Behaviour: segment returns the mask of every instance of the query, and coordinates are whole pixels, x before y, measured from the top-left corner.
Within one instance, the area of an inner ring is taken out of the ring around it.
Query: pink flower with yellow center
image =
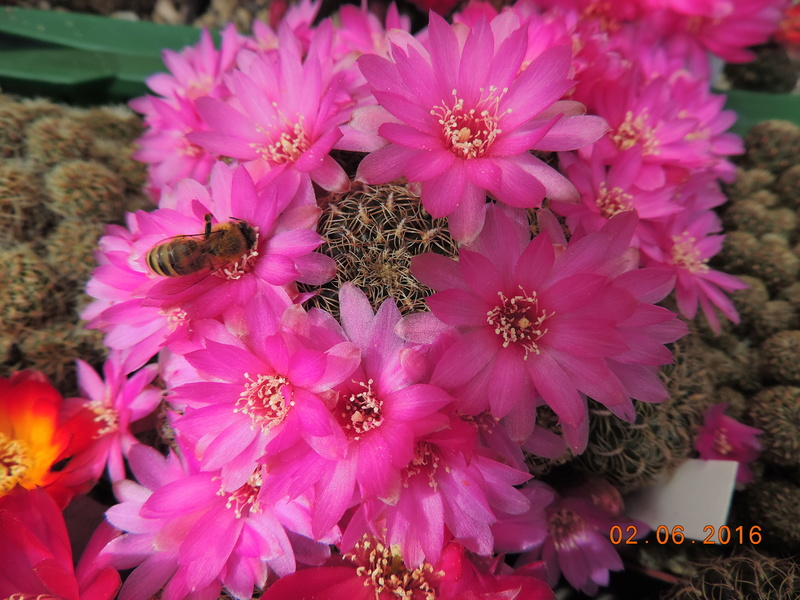
[[[702,460],[728,460],[740,462],[736,478],[737,483],[750,483],[754,478],[748,465],[758,457],[761,450],[761,443],[755,438],[764,432],[756,428],[747,426],[724,414],[728,407],[728,403],[719,403],[709,407],[704,414],[704,422],[695,441],[695,447]]]
[[[515,530],[528,533],[527,537],[520,537],[506,548],[522,553],[516,564],[524,564],[537,560],[543,560],[550,585],[556,585],[562,573],[571,586],[586,594],[595,595],[600,587],[609,584],[609,572],[623,570],[623,564],[615,546],[609,541],[609,530],[618,525],[624,532],[633,523],[638,538],[644,537],[650,529],[646,523],[625,517],[623,512],[624,507],[620,493],[609,484],[601,480],[593,480],[578,487],[569,489],[562,496],[540,481],[531,481],[521,491],[531,499],[531,511],[505,519],[502,526],[508,531]]]
[[[580,204],[562,203],[552,203],[552,209],[558,214],[565,216],[570,232],[581,228],[588,232],[598,231],[613,215],[630,210],[636,210],[641,224],[651,220],[658,220],[682,210],[683,206],[674,199],[677,190],[672,186],[666,186],[653,190],[643,190],[634,184],[643,166],[640,148],[633,147],[618,154],[609,166],[599,152],[594,152],[587,159],[575,153],[561,153],[559,157],[560,165],[581,194]],[[639,247],[639,226],[633,240],[632,245]]]
[[[427,46],[406,32],[390,32],[391,61],[374,55],[361,56],[358,63],[382,110],[370,112],[374,127],[389,144],[369,154],[359,165],[358,178],[370,183],[384,183],[405,175],[409,181],[421,183],[421,200],[427,211],[436,218],[448,216],[451,234],[460,241],[472,241],[482,227],[487,193],[501,202],[520,207],[537,207],[545,196],[563,200],[578,199],[575,189],[564,177],[532,155],[529,150],[571,150],[593,143],[608,129],[604,119],[583,115],[585,109],[580,103],[559,101],[574,84],[568,77],[572,55],[568,46],[553,47],[543,52],[522,70],[527,47],[527,32],[509,12],[489,22],[482,18],[472,29],[460,24],[452,26],[431,12]]]
[[[645,265],[673,270],[677,276],[675,291],[679,312],[689,319],[694,319],[699,305],[712,330],[718,333],[721,329],[716,309],[732,322],[739,323],[739,317],[734,305],[726,293],[748,287],[742,280],[734,276],[712,269],[707,262],[722,249],[724,235],[713,235],[721,229],[719,218],[712,210],[685,212],[673,216],[667,223],[654,224],[652,234],[654,239],[660,241],[655,245],[643,246],[643,261]]]
[[[385,531],[386,543],[400,552],[407,566],[414,568],[426,561],[434,563],[440,559],[445,544],[453,538],[469,550],[483,556],[491,555],[493,548],[491,525],[497,522],[497,513],[520,514],[529,508],[528,500],[514,487],[530,479],[529,473],[498,461],[495,453],[478,445],[476,425],[456,417],[451,419],[448,428],[422,437],[416,441],[414,456],[401,472],[402,484],[395,499],[364,499],[357,508],[344,533],[343,546],[348,548],[367,532],[379,536]]]
[[[124,533],[108,543],[100,556],[119,569],[134,569],[125,582],[120,593],[120,600],[138,600],[159,594],[165,600],[181,600],[187,598],[218,598],[223,585],[231,597],[241,600],[251,599],[255,586],[262,589],[271,571],[281,577],[296,570],[296,560],[320,565],[329,555],[327,544],[334,540],[332,533],[318,541],[308,539],[309,528],[308,502],[302,499],[291,501],[272,495],[268,470],[262,467],[254,467],[247,478],[235,486],[227,487],[222,484],[217,471],[201,471],[189,455],[183,461],[175,454],[164,457],[152,448],[137,444],[130,453],[131,469],[141,483],[125,480],[115,483],[115,492],[120,502],[106,511],[107,520]]]
[[[151,165],[148,171],[148,185],[151,195],[157,199],[164,187],[190,176],[203,183],[207,180],[214,162],[218,157],[189,141],[186,136],[193,131],[208,129],[196,111],[195,101],[200,97],[226,98],[231,95],[222,78],[231,68],[244,41],[231,23],[222,33],[221,49],[216,50],[208,30],[204,30],[198,43],[179,52],[165,50],[162,57],[170,73],[159,73],[147,78],[148,87],[161,97],[145,96],[134,99],[129,104],[132,109],[144,115],[148,129],[137,142],[138,147],[132,157]]]
[[[227,485],[242,484],[256,466],[283,452],[293,453],[290,461],[276,461],[279,465],[273,471],[284,475],[288,484],[294,488],[304,486],[295,480],[298,468],[307,467],[302,475],[320,479],[326,474],[312,468],[318,463],[317,456],[333,461],[343,458],[346,440],[331,411],[335,396],[333,389],[349,376],[359,364],[359,351],[353,344],[344,340],[335,328],[333,318],[319,310],[308,316],[299,304],[288,309],[283,318],[283,326],[277,330],[264,317],[264,302],[254,302],[245,309],[244,317],[247,334],[244,341],[231,334],[225,344],[207,339],[204,348],[187,353],[186,359],[193,370],[186,370],[192,381],[176,387],[170,399],[186,407],[185,413],[174,421],[176,432],[187,440],[205,470],[221,469],[222,481]],[[328,316],[322,324],[315,319],[319,314]],[[291,320],[293,327],[285,326]]]
[[[666,270],[637,269],[637,254],[628,250],[638,221],[633,211],[614,215],[600,231],[573,237],[567,245],[560,227],[550,213],[540,213],[539,225],[545,229],[531,241],[526,217],[516,213],[509,215],[497,205],[489,207],[486,226],[474,243],[461,249],[458,262],[430,252],[412,259],[412,272],[426,285],[438,291],[426,300],[434,316],[459,333],[437,361],[431,380],[461,400],[461,410],[470,415],[489,410],[496,419],[508,417],[520,444],[532,434],[537,395],[558,414],[565,437],[576,453],[586,446],[588,427],[587,395],[602,403],[621,418],[634,419],[631,397],[657,403],[667,395],[657,375],[657,366],[671,362],[671,353],[663,345],[681,337],[687,329],[673,312],[652,305],[671,290],[672,275]],[[413,329],[430,324],[421,319]]]
[[[327,190],[340,192],[348,189],[350,183],[344,169],[328,154],[343,134],[338,126],[348,121],[350,98],[342,91],[340,80],[333,74],[329,49],[332,34],[330,26],[317,29],[306,57],[301,57],[299,44],[288,27],[280,27],[280,44],[277,56],[255,55],[239,62],[242,68],[232,71],[229,80],[233,98],[227,102],[211,97],[200,98],[196,107],[210,129],[189,134],[189,140],[214,153],[238,159],[247,167],[257,184],[280,177],[288,181],[292,190],[299,190],[300,204],[314,204],[313,182]]]
[[[357,369],[335,389],[338,397],[332,412],[338,420],[348,442],[346,455],[339,462],[331,463],[319,485],[317,518],[322,524],[320,529],[327,529],[336,522],[350,505],[357,489],[361,498],[395,499],[401,491],[401,472],[413,458],[417,437],[447,427],[450,412],[443,409],[456,400],[439,388],[429,384],[423,377],[422,369],[413,369],[415,353],[393,330],[402,317],[393,300],[386,299],[374,316],[367,295],[350,283],[345,283],[340,290],[341,319],[346,336],[361,351],[361,360]]]
[[[128,379],[128,368],[119,351],[112,351],[103,367],[104,379],[87,363],[79,359],[77,363],[79,390],[83,397],[70,400],[74,405],[91,411],[98,430],[91,445],[74,459],[74,468],[79,463],[90,471],[97,479],[106,467],[111,483],[125,478],[125,458],[133,445],[137,443],[132,425],[155,411],[162,397],[162,390],[150,384],[158,373],[158,365],[147,365]]]

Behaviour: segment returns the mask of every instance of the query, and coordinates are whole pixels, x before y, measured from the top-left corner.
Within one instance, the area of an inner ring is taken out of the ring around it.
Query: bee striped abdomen
[[[201,270],[208,264],[209,258],[207,254],[203,252],[200,241],[189,238],[171,240],[166,243],[156,246],[149,251],[146,258],[148,267],[158,276],[177,277],[195,273]]]

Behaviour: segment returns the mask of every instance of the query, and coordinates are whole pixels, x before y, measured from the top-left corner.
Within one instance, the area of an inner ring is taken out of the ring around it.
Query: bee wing
[[[219,230],[213,230],[207,238],[204,232],[193,234],[180,234],[166,238],[160,241],[155,245],[160,245],[168,243],[173,240],[180,239],[194,239],[200,241],[205,241],[209,239],[213,239],[224,233]]]

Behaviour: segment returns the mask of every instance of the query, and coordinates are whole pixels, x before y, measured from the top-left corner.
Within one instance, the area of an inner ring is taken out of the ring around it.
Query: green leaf
[[[0,32],[77,49],[101,51],[128,56],[159,57],[163,48],[179,49],[199,42],[200,29],[189,26],[163,25],[142,21],[130,21],[86,14],[17,8],[0,8]],[[217,42],[218,35],[212,32]]]
[[[725,90],[727,99],[725,108],[736,111],[738,115],[737,121],[731,130],[743,136],[752,126],[762,121],[773,119],[787,120],[800,125],[800,95],[759,92],[740,90]]]
[[[97,53],[90,53],[79,50],[48,47],[42,47],[5,50],[0,53],[0,79],[8,78],[29,81],[41,81],[59,85],[78,85],[100,80],[109,80],[115,76],[117,69],[117,62],[113,56]]]
[[[24,94],[43,94],[75,102],[123,101],[148,92],[144,80],[153,73],[167,71],[160,55],[165,48],[178,50],[198,42],[201,32],[197,27],[164,25],[140,21],[128,21],[86,14],[14,8],[0,8],[0,86],[6,91]],[[219,34],[211,31],[212,38],[219,44]]]

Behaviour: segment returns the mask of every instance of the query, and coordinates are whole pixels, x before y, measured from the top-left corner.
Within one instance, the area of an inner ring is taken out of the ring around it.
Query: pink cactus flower
[[[482,227],[486,194],[512,206],[538,207],[545,195],[562,200],[577,199],[576,190],[565,178],[531,154],[530,150],[572,150],[594,142],[608,129],[603,119],[583,115],[583,105],[559,100],[575,83],[568,78],[571,55],[569,47],[554,47],[543,52],[520,73],[527,46],[527,30],[519,27],[509,34],[514,15],[501,15],[490,23],[482,19],[470,30],[461,25],[451,26],[435,13],[431,13],[427,47],[409,34],[394,31],[390,35],[392,61],[370,54],[359,59],[359,65],[383,111],[372,115],[376,130],[389,144],[369,154],[359,165],[358,178],[370,183],[384,183],[405,175],[411,182],[421,182],[421,202],[433,217],[449,216],[450,233],[463,243],[474,239]]]
[[[212,175],[210,189],[190,180],[185,180],[161,200],[165,207],[151,213],[141,211],[128,216],[128,229],[112,225],[100,242],[99,265],[87,286],[87,292],[97,299],[82,314],[91,327],[105,331],[108,346],[133,354],[129,368],[141,366],[165,345],[202,333],[204,327],[215,328],[213,323],[199,323],[238,311],[254,298],[264,295],[269,301],[264,306],[264,317],[276,321],[297,296],[296,280],[319,285],[334,275],[335,263],[328,257],[312,251],[323,242],[315,230],[319,209],[310,205],[283,210],[293,197],[277,182],[257,193],[253,182],[243,166],[235,170],[219,162]],[[206,225],[205,215],[211,215],[212,225],[243,222],[256,231],[256,240],[252,247],[223,268],[213,269],[206,268],[178,277],[160,276],[147,266],[147,255],[156,246],[186,234],[202,240]]]
[[[449,428],[424,436],[417,441],[414,457],[402,472],[402,485],[396,498],[386,499],[364,499],[358,506],[345,531],[342,543],[344,549],[350,548],[365,534],[381,535],[385,531],[386,544],[397,548],[407,566],[414,568],[426,561],[436,563],[440,558],[445,545],[452,537],[469,550],[481,556],[491,555],[494,544],[491,527],[497,520],[496,513],[520,514],[529,508],[528,500],[514,487],[530,479],[529,473],[497,461],[495,454],[477,445],[477,427],[473,424],[456,417],[451,419]]]
[[[718,403],[709,407],[704,414],[704,422],[695,441],[695,448],[699,453],[702,460],[730,460],[740,462],[736,478],[737,483],[749,483],[754,479],[749,466],[758,456],[761,450],[761,444],[756,437],[764,432],[754,427],[747,426],[724,414],[728,407],[728,403]]]
[[[662,345],[680,338],[687,329],[671,311],[651,305],[671,290],[672,276],[665,270],[637,270],[637,256],[627,251],[638,220],[631,211],[613,216],[601,230],[565,243],[559,225],[551,215],[549,227],[531,241],[524,214],[513,220],[496,205],[489,208],[486,227],[474,244],[461,249],[458,262],[430,253],[413,258],[412,271],[425,284],[438,292],[426,299],[434,315],[461,334],[444,353],[433,371],[432,382],[449,390],[462,401],[462,411],[473,415],[488,409],[496,419],[510,415],[521,444],[532,434],[537,394],[559,415],[565,437],[576,453],[585,449],[588,422],[587,395],[607,406],[619,416],[631,420],[634,416],[631,398],[653,402],[666,398],[666,392],[657,375],[657,366],[671,361],[671,353]],[[546,214],[540,218],[540,225],[549,222]]]
[[[374,316],[366,294],[351,284],[345,282],[340,291],[341,318],[345,335],[361,351],[361,364],[347,379],[335,388],[338,396],[332,410],[347,438],[347,451],[342,460],[330,464],[326,475],[317,486],[319,507],[316,516],[321,522],[320,529],[331,528],[351,504],[356,490],[360,499],[381,498],[391,502],[400,494],[402,470],[413,460],[417,440],[423,436],[448,426],[450,416],[443,409],[456,401],[441,389],[428,383],[414,366],[413,349],[392,331],[402,317],[393,300],[386,300]]]
[[[77,359],[78,382],[79,390],[83,397],[70,399],[75,408],[88,408],[94,415],[94,420],[98,425],[98,430],[91,445],[73,459],[73,466],[84,465],[92,471],[93,478],[97,479],[106,467],[112,483],[125,478],[125,458],[133,445],[137,443],[132,425],[155,411],[162,397],[162,389],[150,385],[158,373],[158,365],[147,365],[130,377],[119,351],[112,351],[103,366],[104,380],[99,376],[92,367],[82,360]]]
[[[726,293],[748,287],[740,278],[712,269],[707,262],[721,250],[724,236],[714,234],[721,229],[719,219],[714,211],[706,210],[691,213],[683,212],[674,216],[668,221],[653,228],[653,235],[657,242],[643,246],[644,256],[643,263],[647,266],[671,269],[677,276],[675,291],[679,312],[688,319],[694,319],[699,306],[713,331],[719,333],[721,328],[716,308],[733,323],[739,323],[739,316],[732,302]]]
[[[218,157],[189,141],[186,136],[189,132],[207,129],[196,110],[195,101],[200,97],[228,98],[230,93],[222,78],[232,68],[237,54],[245,42],[231,23],[223,30],[221,49],[216,50],[208,30],[204,30],[198,43],[179,52],[165,50],[162,57],[170,73],[159,73],[147,78],[148,87],[161,97],[147,96],[136,98],[129,103],[132,109],[144,115],[147,131],[138,141],[138,147],[132,157],[151,165],[148,171],[148,188],[153,198],[158,199],[163,188],[174,184],[184,177],[192,177],[202,183],[206,182],[214,162]]]
[[[289,501],[270,496],[270,482],[268,470],[260,466],[237,488],[225,488],[215,471],[200,471],[190,457],[182,462],[175,453],[165,458],[149,447],[138,445],[130,452],[131,467],[140,483],[124,480],[115,484],[115,492],[120,502],[106,512],[107,520],[124,533],[105,546],[100,557],[121,569],[135,568],[125,582],[119,596],[120,600],[137,600],[151,597],[163,589],[160,596],[165,600],[180,600],[188,597],[217,598],[223,586],[237,600],[249,600],[255,587],[263,587],[270,572],[281,576],[295,571],[297,559],[320,565],[330,555],[327,545],[336,538],[332,532],[318,543],[308,539],[309,525],[308,504],[303,501]]]
[[[288,187],[299,192],[299,203],[305,205],[315,205],[312,181],[328,191],[342,192],[349,188],[350,182],[344,171],[328,154],[342,135],[339,126],[348,120],[350,99],[342,90],[340,80],[333,74],[330,48],[332,32],[329,24],[316,29],[308,54],[302,58],[298,41],[287,26],[281,27],[279,33],[280,44],[277,58],[273,60],[266,55],[250,55],[247,60],[240,60],[240,69],[234,70],[228,80],[234,98],[228,102],[206,96],[197,101],[198,111],[209,127],[209,131],[199,131],[189,134],[189,140],[216,154],[235,158],[244,163],[260,187],[262,180],[284,179]]]
[[[630,524],[636,525],[637,537],[643,537],[651,530],[646,523],[623,516],[621,496],[613,487],[603,481],[568,490],[562,496],[542,482],[535,481],[529,483],[523,490],[544,502],[532,507],[530,513],[513,517],[506,523],[505,528],[543,529],[547,532],[542,539],[530,537],[530,542],[523,541],[518,547],[522,554],[516,564],[525,564],[535,560],[543,560],[549,584],[556,585],[562,573],[569,583],[576,589],[588,595],[595,595],[600,586],[608,586],[610,571],[623,570],[623,564],[616,548],[609,539],[609,532],[613,526],[619,526],[625,532]]]
[[[176,431],[190,446],[205,470],[221,469],[222,481],[228,486],[235,487],[244,483],[258,464],[267,461],[278,464],[272,471],[285,475],[290,494],[305,490],[327,473],[316,467],[315,455],[335,462],[344,457],[346,439],[331,410],[335,399],[333,388],[350,376],[359,364],[360,350],[343,338],[331,316],[320,311],[308,316],[298,304],[286,310],[281,327],[277,330],[265,319],[263,310],[266,301],[250,303],[245,310],[245,341],[233,336],[225,342],[207,340],[204,348],[188,353],[185,358],[194,370],[193,381],[173,388],[170,398],[185,408],[185,413],[173,422]],[[277,460],[279,452],[291,453],[292,460]],[[324,315],[328,317],[319,323],[315,317]]]

